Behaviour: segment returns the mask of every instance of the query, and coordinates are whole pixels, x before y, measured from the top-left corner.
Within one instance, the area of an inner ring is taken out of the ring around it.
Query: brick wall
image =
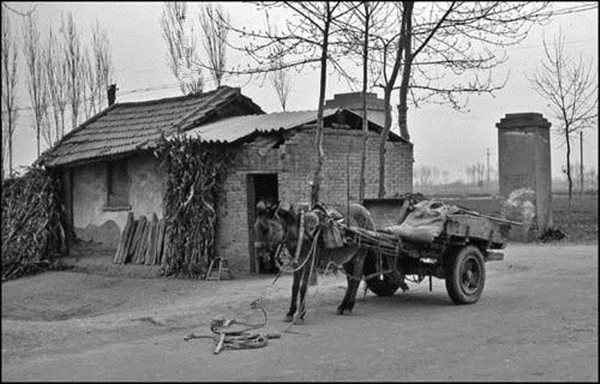
[[[227,258],[232,270],[246,272],[250,270],[250,249],[251,239],[249,218],[254,204],[248,204],[247,175],[255,173],[276,173],[278,177],[279,200],[291,203],[310,202],[310,184],[313,180],[316,157],[314,146],[315,129],[306,129],[298,131],[282,144],[260,155],[258,146],[246,145],[241,148],[234,167],[226,180],[224,201],[220,208],[218,237],[217,241],[219,254]],[[348,187],[350,192],[350,202],[356,202],[358,198],[362,133],[357,131],[325,129],[323,148],[325,153],[320,194],[320,200],[332,207],[342,208],[346,206]],[[387,142],[386,147],[386,197],[391,197],[412,191],[412,144],[404,142]],[[376,198],[378,189],[378,135],[370,131],[367,143],[366,178],[365,198]],[[349,183],[346,175],[349,168]]]

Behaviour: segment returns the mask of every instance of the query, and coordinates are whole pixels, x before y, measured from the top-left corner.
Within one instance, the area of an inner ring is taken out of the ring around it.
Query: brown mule
[[[256,207],[257,216],[254,225],[256,249],[269,249],[273,251],[280,246],[285,246],[291,256],[295,255],[299,238],[303,237],[293,276],[291,304],[284,321],[293,321],[295,315],[299,323],[303,321],[306,310],[304,305],[311,267],[314,261],[308,259],[313,241],[310,233],[304,233],[301,237],[299,232],[300,222],[300,213],[291,208],[287,210],[280,207],[279,203],[275,204],[270,204],[260,201]],[[364,260],[368,251],[359,248],[353,245],[344,245],[338,248],[326,249],[320,235],[316,242],[316,253],[313,257],[329,257],[335,264],[343,266],[347,276],[347,289],[341,304],[337,307],[337,314],[343,314],[352,312],[363,269]],[[355,226],[370,230],[375,230],[375,224],[366,208],[358,204],[351,204],[349,208],[349,218],[344,218],[343,223],[350,226]],[[339,212],[335,212],[338,216],[342,216]]]

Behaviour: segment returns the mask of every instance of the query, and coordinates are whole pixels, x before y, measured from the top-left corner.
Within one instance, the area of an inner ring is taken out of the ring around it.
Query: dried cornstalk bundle
[[[167,191],[164,199],[166,227],[162,266],[162,274],[196,278],[205,273],[207,262],[214,256],[215,246],[215,237],[218,223],[217,208],[223,193],[223,185],[229,167],[233,159],[232,153],[217,145],[210,145],[195,139],[185,138],[176,138],[168,141],[164,139],[155,152],[168,173]]]
[[[66,241],[64,228],[62,222],[64,211],[59,199],[59,184],[58,177],[48,170],[37,167],[28,170],[23,176],[3,181],[2,186],[2,280],[20,277],[34,272],[49,265],[52,260],[66,249]]]

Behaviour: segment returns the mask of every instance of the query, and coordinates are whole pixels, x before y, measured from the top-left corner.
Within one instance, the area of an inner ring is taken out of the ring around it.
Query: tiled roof
[[[213,91],[201,94],[141,102],[117,103],[90,119],[68,134],[53,148],[43,154],[37,162],[50,166],[65,165],[86,160],[109,157],[151,147],[163,134],[168,135],[178,131],[184,131],[199,124],[219,118],[219,111],[226,106],[237,102],[245,113],[264,113],[260,107],[241,94],[239,88],[221,87]]]
[[[181,134],[183,136],[191,138],[199,138],[206,142],[211,142],[232,143],[249,136],[256,132],[268,132],[282,130],[287,130],[311,123],[316,122],[317,118],[317,111],[296,111],[294,112],[285,112],[257,115],[237,116],[231,117],[207,124],[199,126]],[[335,115],[337,109],[328,109],[324,111],[324,118]]]

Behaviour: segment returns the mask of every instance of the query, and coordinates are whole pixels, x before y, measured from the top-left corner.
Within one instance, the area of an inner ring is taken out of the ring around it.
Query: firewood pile
[[[164,260],[164,253],[166,252],[165,241],[165,219],[159,219],[155,213],[150,220],[145,216],[140,216],[138,220],[134,220],[134,213],[129,213],[126,224],[122,232],[113,261],[113,263],[120,264],[132,263],[132,264],[155,265],[160,265]]]
[[[66,252],[66,238],[62,220],[64,212],[59,200],[59,184],[57,178],[49,171],[39,168],[30,168],[22,177],[4,180],[2,186],[2,280],[20,277],[50,266],[51,262],[58,255]]]

